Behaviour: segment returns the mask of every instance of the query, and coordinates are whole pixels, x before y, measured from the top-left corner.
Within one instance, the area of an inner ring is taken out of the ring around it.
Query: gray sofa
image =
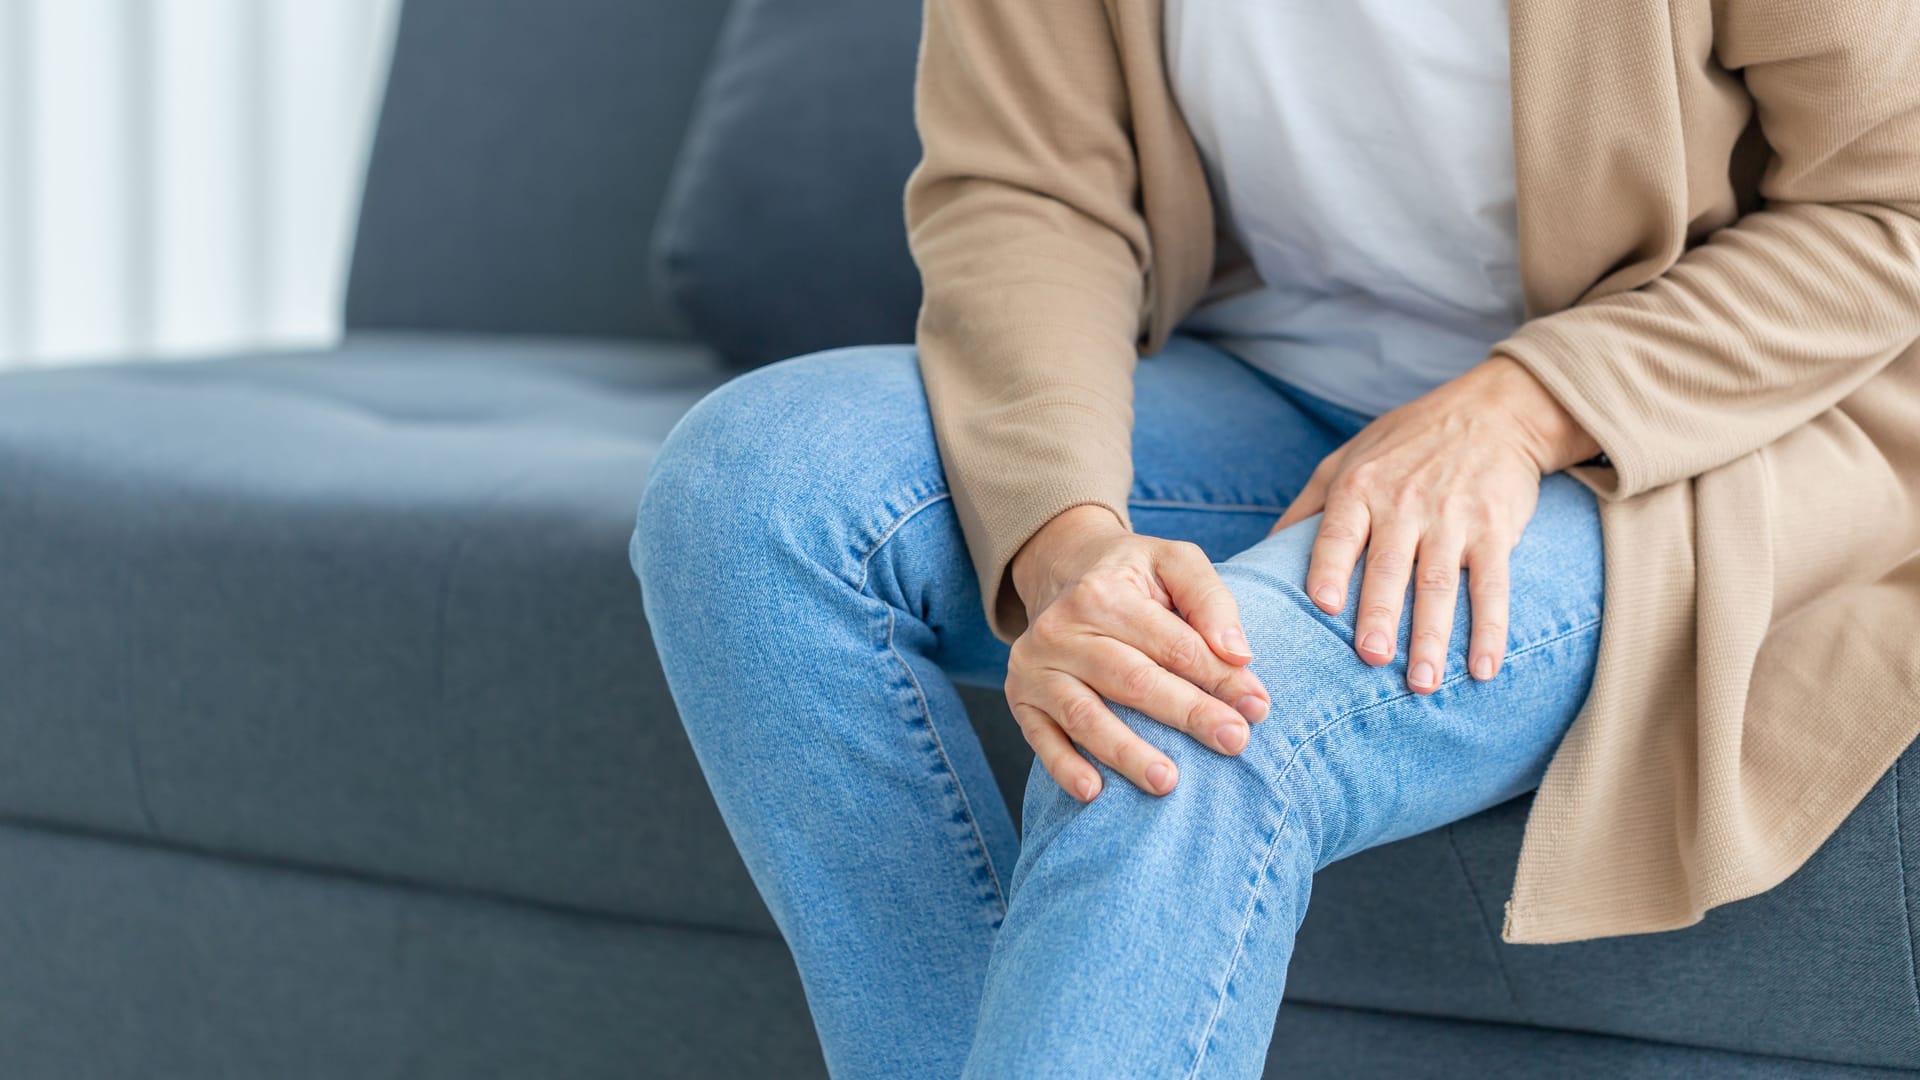
[[[660,676],[625,552],[652,451],[686,407],[741,367],[822,346],[910,338],[917,283],[900,234],[898,190],[916,154],[908,102],[919,11],[911,0],[410,0],[367,182],[340,349],[0,375],[0,1076],[9,1078],[336,1077],[806,1077],[823,1071],[795,973],[707,795]],[[1527,808],[1524,800],[1339,864],[1323,873],[1296,954],[1269,1075],[1295,1077],[1864,1077],[1920,1071],[1914,932],[1920,916],[1920,750],[1907,755],[1808,866],[1779,888],[1674,934],[1550,947],[1504,946],[1496,933]],[[1016,808],[1028,756],[993,687],[967,691],[1001,783]]]

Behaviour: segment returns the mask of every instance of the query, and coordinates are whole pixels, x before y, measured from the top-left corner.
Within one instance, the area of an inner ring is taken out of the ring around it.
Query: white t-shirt
[[[1171,85],[1203,158],[1216,205],[1259,270],[1264,288],[1207,304],[1182,325],[1290,384],[1371,416],[1415,398],[1480,362],[1524,317],[1517,252],[1506,0],[1165,0],[1166,58]]]

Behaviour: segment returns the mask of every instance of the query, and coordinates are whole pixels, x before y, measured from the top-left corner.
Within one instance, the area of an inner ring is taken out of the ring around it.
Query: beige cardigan
[[[1551,763],[1530,812],[1502,937],[1539,943],[1683,928],[1712,907],[1769,889],[1803,864],[1920,732],[1920,2],[1902,0],[1511,0],[1511,47],[1525,324],[1495,347],[1532,370],[1595,437],[1613,465],[1571,470],[1602,499],[1606,609],[1592,694]],[[927,0],[915,105],[925,153],[906,190],[906,219],[925,290],[917,337],[938,445],[995,635],[1010,643],[1026,620],[1005,573],[1012,554],[1049,518],[1075,504],[1100,504],[1130,522],[1132,370],[1199,301],[1249,285],[1246,261],[1217,238],[1205,176],[1163,71],[1159,0]]]

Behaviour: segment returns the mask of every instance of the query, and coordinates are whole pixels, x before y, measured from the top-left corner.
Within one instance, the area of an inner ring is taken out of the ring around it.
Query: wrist
[[[1536,376],[1514,357],[1495,353],[1479,366],[1494,388],[1493,395],[1514,420],[1524,446],[1543,476],[1588,460],[1601,453],[1601,447]]]
[[[1017,594],[1030,611],[1043,604],[1058,584],[1054,570],[1062,553],[1104,536],[1125,534],[1129,530],[1113,512],[1103,505],[1089,503],[1072,506],[1053,516],[1016,551],[1009,564],[1008,575]]]

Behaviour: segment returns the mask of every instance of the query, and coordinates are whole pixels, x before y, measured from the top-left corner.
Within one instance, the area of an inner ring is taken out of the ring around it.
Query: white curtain
[[[344,271],[370,130],[384,78],[398,0],[0,0],[0,367],[321,343],[336,338]]]

